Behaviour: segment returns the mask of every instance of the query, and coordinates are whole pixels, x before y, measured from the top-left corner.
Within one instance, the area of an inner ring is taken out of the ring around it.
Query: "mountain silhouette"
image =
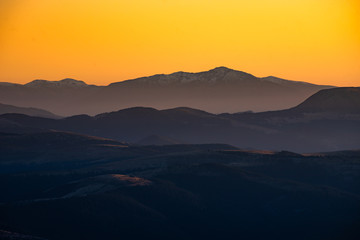
[[[36,80],[24,85],[7,83],[0,83],[0,102],[20,106],[30,106],[45,109],[63,116],[86,114],[94,115],[119,109],[141,106],[163,109],[174,108],[181,106],[198,109],[213,113],[252,111],[264,111],[284,109],[297,105],[319,90],[331,87],[281,79],[274,77],[259,78],[247,73],[223,67],[219,67],[211,70],[197,73],[177,72],[170,74],[161,74],[113,83],[105,86],[88,85],[82,81],[71,79],[65,79],[57,81]]]

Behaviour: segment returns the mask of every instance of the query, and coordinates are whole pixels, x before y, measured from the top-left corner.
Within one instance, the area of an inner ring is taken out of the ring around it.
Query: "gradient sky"
[[[68,77],[83,80],[88,83],[102,85],[117,81],[160,73],[171,73],[177,71],[204,71],[219,66],[225,66],[250,73],[260,77],[271,75],[293,80],[342,86],[360,86],[360,1],[354,0],[154,0],[0,0],[0,81],[7,82],[25,83],[35,79],[57,80]]]

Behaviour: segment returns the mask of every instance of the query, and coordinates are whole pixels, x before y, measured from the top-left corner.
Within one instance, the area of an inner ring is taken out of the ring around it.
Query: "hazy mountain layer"
[[[158,110],[151,108],[131,108],[113,112],[100,114],[93,117],[85,115],[80,115],[62,119],[54,119],[40,118],[14,114],[7,114],[0,116],[0,123],[6,124],[2,131],[15,132],[17,126],[23,129],[54,129],[74,132],[135,143],[151,135],[157,135],[183,143],[197,144],[212,143],[224,143],[247,149],[285,150],[299,152],[330,151],[360,148],[360,117],[358,104],[360,97],[359,88],[339,88],[320,91],[309,98],[303,103],[296,107],[287,110],[257,113],[223,114],[218,115],[190,108],[179,108],[163,110]],[[328,99],[339,99],[343,99],[335,108],[331,102],[327,103]],[[12,128],[6,126],[11,124]]]
[[[163,109],[183,106],[200,109],[214,113],[250,111],[263,111],[285,109],[298,104],[317,91],[329,87],[300,82],[290,81],[273,77],[258,78],[250,74],[222,67],[203,72],[195,73],[178,72],[167,75],[163,74],[115,83],[105,86],[88,85],[82,81],[71,79],[66,79],[59,81],[36,80],[24,85],[7,83],[0,83],[0,101],[7,104],[11,104],[19,106],[43,108],[63,116],[79,114],[88,114],[92,115],[124,108],[143,106]]]

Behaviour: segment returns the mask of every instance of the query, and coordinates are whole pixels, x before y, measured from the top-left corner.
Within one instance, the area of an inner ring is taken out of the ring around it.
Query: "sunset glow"
[[[58,80],[69,76],[93,84],[103,85],[122,80],[161,73],[171,73],[177,71],[195,72],[208,70],[218,66],[223,66],[248,72],[260,77],[271,75],[292,80],[341,86],[360,86],[360,3],[356,0],[228,0],[101,0],[1,0],[0,5],[0,82],[26,83],[36,79]]]

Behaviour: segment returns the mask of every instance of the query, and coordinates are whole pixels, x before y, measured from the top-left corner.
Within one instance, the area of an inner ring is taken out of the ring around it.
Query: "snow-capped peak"
[[[247,79],[252,79],[256,78],[253,75],[243,72],[235,70],[225,67],[218,67],[208,71],[200,72],[184,72],[182,71],[169,74],[159,74],[147,77],[144,77],[111,84],[109,86],[113,85],[132,84],[137,83],[155,85],[171,85],[194,84],[207,84],[211,85],[220,84],[226,84],[234,82],[240,82]]]

